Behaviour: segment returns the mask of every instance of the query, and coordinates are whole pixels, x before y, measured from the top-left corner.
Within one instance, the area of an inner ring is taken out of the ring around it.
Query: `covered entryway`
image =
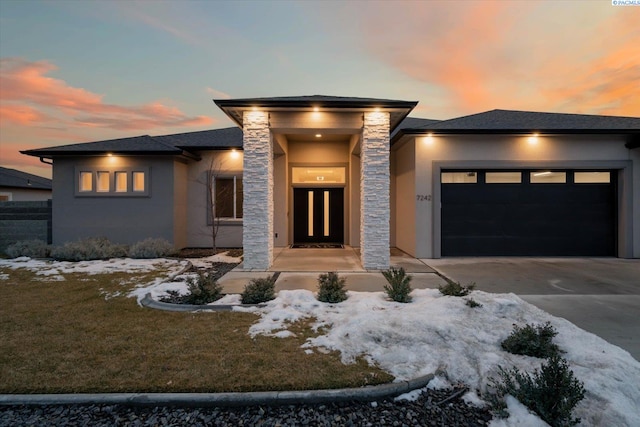
[[[294,188],[294,243],[325,243],[344,244],[344,193],[343,188]]]
[[[611,171],[539,170],[485,170],[444,170],[441,175],[442,189],[442,256],[616,256],[616,174]]]

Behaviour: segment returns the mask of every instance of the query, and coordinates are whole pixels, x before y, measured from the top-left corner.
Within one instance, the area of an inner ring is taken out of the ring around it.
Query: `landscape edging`
[[[434,378],[436,374],[429,374],[411,380],[357,388],[286,391],[211,393],[89,393],[67,394],[8,394],[0,395],[0,406],[20,405],[31,406],[58,405],[89,405],[98,404],[144,406],[178,406],[223,407],[265,405],[314,404],[332,402],[359,401],[372,401],[383,398],[392,397],[418,389],[423,388]]]

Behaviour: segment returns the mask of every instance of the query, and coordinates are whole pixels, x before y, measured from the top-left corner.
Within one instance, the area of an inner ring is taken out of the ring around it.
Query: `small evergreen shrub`
[[[382,272],[383,275],[387,281],[389,285],[384,285],[384,289],[389,297],[394,301],[402,303],[408,303],[412,301],[412,297],[409,295],[412,290],[410,284],[412,276],[406,274],[404,268],[399,268],[391,267],[390,269]]]
[[[546,364],[542,364],[540,371],[536,369],[532,375],[520,372],[517,368],[507,371],[499,366],[499,380],[490,379],[490,385],[496,390],[489,398],[496,412],[500,415],[506,415],[506,405],[503,397],[508,394],[514,397],[538,415],[543,420],[553,427],[563,427],[575,425],[580,422],[580,418],[573,418],[572,412],[575,407],[584,397],[585,393],[584,384],[575,378],[566,361],[557,354],[550,357]]]
[[[129,249],[129,257],[139,259],[159,258],[169,256],[175,253],[174,246],[165,239],[157,238],[148,238],[132,245]]]
[[[246,285],[244,290],[241,295],[241,302],[244,304],[257,304],[269,301],[275,299],[275,283],[278,275],[274,275],[263,278],[252,279],[248,285]]]
[[[45,258],[50,256],[51,247],[41,240],[35,239],[33,240],[28,240],[18,241],[7,246],[5,250],[6,255],[10,258],[15,258],[23,256],[34,258]]]
[[[205,274],[199,272],[197,277],[195,280],[190,276],[186,281],[188,287],[189,293],[182,298],[182,302],[186,304],[204,305],[222,298],[222,286],[218,284],[213,274],[209,273]]]
[[[72,242],[66,242],[63,246],[53,247],[51,251],[51,257],[57,260],[70,261],[102,260],[112,258],[127,257],[127,249],[126,245],[114,244],[104,237],[98,237],[96,238],[89,238]]]
[[[470,307],[473,308],[479,308],[483,306],[481,303],[479,303],[472,298],[470,298],[466,300],[465,304]]]
[[[516,325],[511,333],[501,344],[502,349],[513,354],[524,355],[541,358],[546,358],[561,352],[558,346],[552,342],[553,338],[558,334],[549,321],[543,325],[526,324],[523,328]]]
[[[443,295],[461,297],[466,296],[475,288],[475,284],[473,283],[466,286],[461,285],[459,282],[449,282],[448,284],[443,286],[439,286],[439,290]]]
[[[329,272],[325,274],[320,274],[318,279],[319,287],[317,298],[320,302],[337,303],[344,301],[348,298],[346,292],[345,286],[346,280],[345,278],[340,278],[336,272]]]

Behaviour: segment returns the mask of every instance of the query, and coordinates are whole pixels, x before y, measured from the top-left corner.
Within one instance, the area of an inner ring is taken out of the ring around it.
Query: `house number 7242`
[[[419,201],[430,201],[432,200],[432,196],[429,194],[427,195],[423,194],[420,194],[416,195],[416,200]]]

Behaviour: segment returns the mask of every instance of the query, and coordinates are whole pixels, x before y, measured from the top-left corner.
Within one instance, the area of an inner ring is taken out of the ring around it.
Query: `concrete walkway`
[[[464,284],[475,283],[477,290],[495,293],[515,293],[526,301],[555,316],[565,318],[579,327],[595,334],[611,343],[629,351],[634,358],[640,361],[640,260],[612,258],[525,258],[503,257],[499,258],[452,258],[423,260],[446,277]]]
[[[281,273],[276,283],[276,291],[284,290],[303,289],[316,291],[318,286],[318,275],[331,271],[337,272],[347,279],[346,285],[347,289],[355,291],[383,291],[383,287],[387,282],[379,271],[365,271],[361,265],[358,250],[347,246],[342,249],[306,249],[274,248],[274,264],[268,272],[262,271],[245,271],[241,264],[221,278],[219,282],[224,288],[224,293],[241,293],[252,278],[265,277],[276,272]],[[408,255],[396,249],[391,249],[391,266],[402,267],[413,276],[412,287],[420,289],[425,288],[434,288],[447,283],[434,270],[423,262]]]

